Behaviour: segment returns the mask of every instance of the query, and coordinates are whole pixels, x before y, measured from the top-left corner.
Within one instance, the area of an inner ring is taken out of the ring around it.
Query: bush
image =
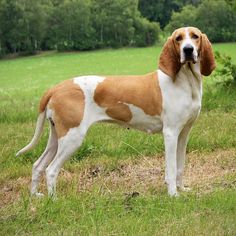
[[[231,57],[224,54],[220,54],[217,50],[215,53],[215,57],[218,63],[219,64],[214,75],[217,81],[218,78],[219,83],[227,85],[231,83],[235,83],[236,85],[236,65],[234,64],[233,63]]]
[[[197,7],[190,5],[188,5],[182,8],[181,12],[173,12],[171,19],[169,23],[165,28],[166,31],[172,32],[174,29],[185,26],[193,26],[198,27],[202,31],[208,35],[209,39],[213,42],[221,42],[236,41],[236,16],[235,11],[231,5],[227,4],[224,0],[218,1],[205,0]]]
[[[204,32],[208,35],[209,39],[210,39],[214,42],[224,42],[235,41],[236,39],[236,13],[232,8],[231,6],[227,4],[224,0],[216,1],[206,0],[201,3],[198,8],[197,11],[197,20],[196,22],[198,27]]]
[[[134,22],[134,26],[135,30],[133,44],[134,46],[138,46],[140,47],[152,45],[158,40],[158,36],[160,31],[160,27],[158,23],[150,22],[144,18],[139,18]]]
[[[169,23],[165,28],[165,32],[166,31],[170,33],[173,32],[176,28],[188,26],[196,26],[197,18],[197,8],[191,5],[187,5],[182,8],[181,12],[173,12],[171,19]]]

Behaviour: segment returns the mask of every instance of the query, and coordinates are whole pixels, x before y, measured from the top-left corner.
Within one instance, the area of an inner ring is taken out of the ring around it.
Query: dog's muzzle
[[[184,62],[191,61],[195,62],[193,53],[194,49],[192,45],[188,44],[183,48],[183,49],[185,60],[186,61]]]

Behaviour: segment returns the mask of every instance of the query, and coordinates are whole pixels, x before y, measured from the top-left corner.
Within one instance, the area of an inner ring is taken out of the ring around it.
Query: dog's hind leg
[[[55,128],[51,123],[50,129],[50,133],[47,145],[44,152],[43,153],[38,160],[34,163],[32,172],[32,176],[31,195],[42,196],[40,195],[44,195],[40,193],[39,194],[37,190],[40,178],[42,174],[45,170],[48,165],[54,157],[56,155],[58,144],[57,134],[56,133]]]
[[[57,177],[61,168],[66,160],[70,158],[70,157],[79,147],[82,143],[87,131],[87,128],[81,124],[79,127],[75,128],[71,128],[67,133],[67,134],[58,140],[58,148],[57,153],[55,157],[46,170],[46,175],[48,192],[49,196],[54,197],[55,197],[56,189],[56,183]]]

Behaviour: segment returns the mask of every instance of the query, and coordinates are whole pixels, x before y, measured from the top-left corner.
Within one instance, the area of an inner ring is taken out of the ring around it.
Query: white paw
[[[37,193],[32,193],[31,196],[36,196],[34,197],[40,198],[44,197],[44,194],[39,192],[35,192]]]
[[[176,187],[174,188],[170,188],[169,186],[168,191],[169,196],[174,197],[178,197],[179,196],[179,192],[178,194]]]
[[[191,190],[191,188],[182,186],[178,187],[179,190],[183,192],[190,192]]]

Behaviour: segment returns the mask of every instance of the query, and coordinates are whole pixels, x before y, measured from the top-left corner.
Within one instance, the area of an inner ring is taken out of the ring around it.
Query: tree
[[[202,31],[205,32],[212,41],[216,42],[235,41],[236,39],[236,15],[231,6],[226,3],[226,2],[222,0],[220,1],[216,1],[204,0],[197,10],[198,14],[197,13],[198,20],[197,24]]]
[[[133,26],[134,19],[137,17],[138,13],[137,6],[139,1],[135,0],[119,0],[115,1],[111,0],[94,0],[93,3],[94,23],[99,41],[99,46],[110,46],[117,47],[122,46],[129,45],[132,38],[135,30]]]
[[[188,26],[194,26],[199,28],[203,32],[207,34],[209,38],[212,42],[216,42],[235,41],[236,39],[236,31],[235,33],[236,25],[236,16],[235,12],[232,7],[223,0],[218,1],[204,0],[199,6],[195,7],[191,5],[188,5],[182,8],[181,12],[173,12],[171,19],[169,23],[165,28],[165,30],[171,32],[175,29],[179,27]]]
[[[197,8],[191,5],[186,5],[186,6],[182,8],[181,12],[173,12],[171,19],[169,23],[165,28],[165,31],[172,32],[177,28],[187,26],[194,26],[198,27],[197,23]]]
[[[92,19],[91,12],[91,2],[89,1],[78,0],[74,1],[72,0],[68,0],[58,5],[54,8],[49,20],[48,29],[48,35],[47,44],[51,47],[55,47],[60,50],[82,50],[95,48],[96,46],[93,41],[95,32],[92,26],[91,17]]]
[[[45,10],[45,6],[46,0],[37,1],[33,5],[30,0],[4,0],[0,2],[0,24],[1,32],[0,36],[2,52],[5,53],[14,53],[23,51],[28,53],[32,53],[40,48],[45,32],[45,17],[46,19]]]
[[[148,20],[152,21],[159,22],[162,29],[169,23],[171,16],[173,11],[176,12],[180,11],[182,7],[183,7],[187,4],[192,4],[190,5],[196,6],[202,1],[200,0],[139,0],[139,9],[143,16],[147,18]]]
[[[52,49],[65,50],[87,50],[104,47],[137,46],[141,46],[150,45],[156,42],[158,38],[159,26],[157,23],[151,23],[142,17],[138,9],[138,0],[44,0],[40,0],[32,2],[31,0],[0,0],[0,56],[9,53],[34,53],[38,50]]]
[[[19,19],[21,19],[23,15],[23,13],[21,10],[20,6],[14,0],[11,0],[7,1],[1,1],[0,10],[0,26],[1,32],[0,36],[1,46],[1,54],[8,53],[16,53],[20,47],[20,41],[19,43],[20,34],[19,27],[20,29],[20,24]]]

